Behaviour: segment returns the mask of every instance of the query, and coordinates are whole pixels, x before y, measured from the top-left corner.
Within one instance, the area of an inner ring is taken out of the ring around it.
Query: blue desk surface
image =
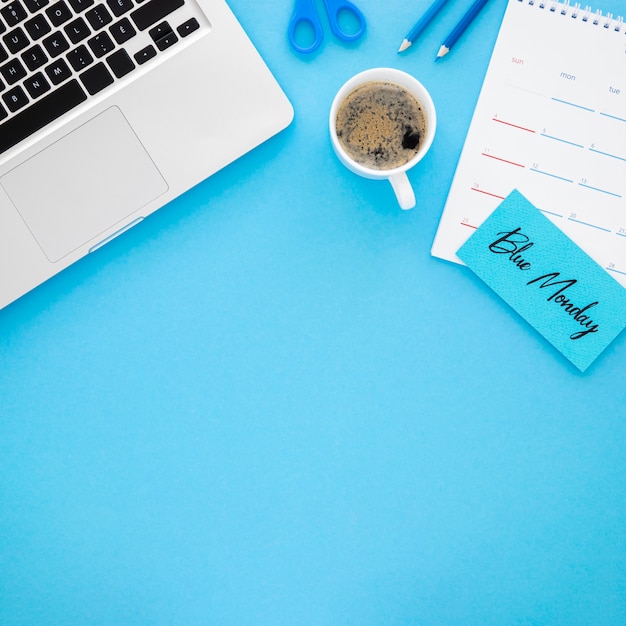
[[[285,37],[292,1],[231,0],[232,7],[294,104],[297,118],[286,131],[180,198],[138,227],[0,312],[0,624],[8,625],[313,625],[624,624],[626,620],[626,336],[621,335],[583,376],[465,268],[430,258],[430,248],[505,6],[505,0],[492,0],[445,60],[434,63],[436,49],[469,2],[451,1],[413,49],[398,56],[398,44],[428,3],[357,0],[369,20],[365,38],[355,45],[342,44],[328,33],[320,52],[304,59],[291,52]],[[335,161],[327,135],[327,114],[334,92],[352,73],[381,64],[413,72],[431,91],[440,115],[436,140],[425,162],[411,173],[420,207],[401,213],[387,184],[359,179]],[[597,7],[619,14],[623,0],[602,0]]]

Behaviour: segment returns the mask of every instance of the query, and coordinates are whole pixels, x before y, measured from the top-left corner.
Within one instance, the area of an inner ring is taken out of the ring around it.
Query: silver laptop
[[[223,0],[0,0],[0,308],[133,226],[160,207],[287,126],[294,116],[290,103]]]

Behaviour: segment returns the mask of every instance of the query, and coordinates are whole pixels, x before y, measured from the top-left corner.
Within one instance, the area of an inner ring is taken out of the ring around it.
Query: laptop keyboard
[[[129,74],[198,29],[200,22],[187,11],[180,11],[185,0],[37,0],[0,0],[0,155],[48,124]]]

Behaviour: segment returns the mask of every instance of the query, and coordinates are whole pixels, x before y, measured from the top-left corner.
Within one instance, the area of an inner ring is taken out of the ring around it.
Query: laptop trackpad
[[[165,192],[169,187],[118,107],[111,107],[3,176],[0,182],[50,261],[55,262],[120,222]]]

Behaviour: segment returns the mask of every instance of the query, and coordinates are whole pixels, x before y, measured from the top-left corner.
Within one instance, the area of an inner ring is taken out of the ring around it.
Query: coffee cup
[[[427,89],[414,77],[402,71],[391,68],[374,68],[362,72],[352,77],[339,89],[332,103],[329,118],[330,135],[333,148],[338,158],[349,170],[368,179],[389,180],[402,210],[416,206],[415,195],[407,174],[427,153],[434,138],[436,127],[436,113],[433,101]]]

